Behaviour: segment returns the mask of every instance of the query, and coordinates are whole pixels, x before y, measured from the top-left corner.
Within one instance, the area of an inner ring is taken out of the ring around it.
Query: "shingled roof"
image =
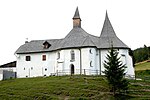
[[[56,50],[58,49],[60,41],[62,40],[60,39],[52,39],[50,40],[34,40],[24,44],[20,46],[16,52],[15,51],[16,54],[23,53],[27,53],[42,52],[46,52]],[[46,41],[50,44],[52,45],[48,48],[46,49],[45,50],[43,43]]]
[[[115,32],[112,26],[108,17],[107,11],[106,10],[106,15],[104,23],[100,37],[99,41],[98,48],[110,48],[113,44],[113,47],[118,48],[130,48],[125,44],[117,37]]]
[[[95,37],[93,36],[92,36],[85,31],[81,28],[76,27],[72,29],[69,33],[60,43],[60,48],[71,48],[69,47],[73,48],[76,47],[91,46],[95,46],[96,47],[95,43],[94,45],[95,39],[91,39]]]
[[[108,17],[108,15],[106,11],[106,15],[102,31],[100,37],[94,36],[89,34],[84,30],[80,27],[73,27],[73,28],[68,34],[65,38],[61,39],[42,40],[37,40],[31,41],[22,45],[18,49],[15,53],[17,54],[26,53],[43,52],[47,52],[57,50],[69,48],[73,48],[90,47],[95,47],[100,49],[109,48],[110,48],[112,44],[114,48],[128,48],[128,46],[123,43],[116,35]],[[76,19],[80,19],[79,11],[78,10],[78,6],[74,15],[73,20]],[[46,49],[44,47],[43,49],[43,44],[45,41],[49,43],[50,45],[50,47]]]
[[[80,16],[79,11],[77,6],[73,19],[80,18]]]

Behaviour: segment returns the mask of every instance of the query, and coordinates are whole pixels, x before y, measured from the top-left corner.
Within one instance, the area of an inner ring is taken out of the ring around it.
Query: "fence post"
[[[58,70],[56,70],[56,74],[58,77]]]
[[[86,72],[84,68],[84,75],[86,75]]]
[[[96,75],[98,75],[98,70],[96,70]]]

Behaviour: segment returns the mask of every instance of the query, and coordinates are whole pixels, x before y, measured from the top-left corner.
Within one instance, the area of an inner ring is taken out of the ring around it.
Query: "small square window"
[[[26,56],[26,61],[31,61],[31,57],[30,56]]]
[[[42,60],[45,61],[46,61],[46,55],[42,55]]]

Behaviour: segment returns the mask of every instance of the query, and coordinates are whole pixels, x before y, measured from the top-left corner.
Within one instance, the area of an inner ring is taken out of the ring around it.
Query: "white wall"
[[[3,70],[0,70],[0,80],[3,80]]]
[[[91,75],[100,74],[100,69],[103,76],[102,70],[103,72],[105,68],[104,68],[103,64],[106,59],[106,54],[108,54],[108,49],[96,50],[98,49],[94,48],[90,47],[92,48],[71,49],[68,49],[60,50],[52,52],[41,53],[23,54],[19,54],[19,56],[17,56],[17,77],[31,77],[55,75],[57,74],[62,75],[71,74],[71,64],[75,65],[74,66],[74,74],[80,74],[80,71],[82,72],[81,74]],[[119,56],[121,56],[121,61],[122,59],[123,63],[127,65],[127,69],[126,70],[127,74],[134,75],[134,70],[132,62],[132,58],[130,57],[128,53],[128,49],[119,49]],[[75,56],[75,61],[71,61],[71,56],[70,54],[71,50],[74,50]],[[25,57],[27,56],[31,56],[31,61],[25,61]],[[46,61],[42,61],[42,55],[46,55]],[[60,53],[60,57],[58,60],[58,51]],[[80,70],[80,66],[83,69],[81,70]]]
[[[90,75],[95,74],[93,75],[98,74],[99,74],[98,69],[99,71],[99,53],[97,49],[95,48],[83,48],[81,49],[82,51],[82,72],[83,70],[82,74]]]
[[[59,60],[57,61],[61,63],[58,63],[58,67],[59,70],[58,71],[62,69],[65,74],[70,74],[71,70],[70,66],[72,65],[70,64],[73,64],[75,69],[75,74],[87,74],[85,75],[93,74],[91,73],[93,69],[93,71],[95,73],[94,71],[98,69],[95,68],[97,68],[97,64],[100,64],[96,62],[98,57],[98,54],[96,59],[96,56],[95,58],[96,53],[96,49],[95,48],[83,48],[81,49],[67,49],[59,51],[57,52],[60,52],[60,59],[57,59]],[[75,54],[75,61],[71,62],[73,61],[69,61],[71,60],[71,56],[70,54],[71,50],[74,50]],[[90,66],[90,62],[92,61],[92,66]],[[89,52],[90,49],[91,49],[91,51],[92,53]],[[80,70],[80,66],[81,68],[83,70]]]
[[[122,64],[126,64],[127,67],[125,73],[126,71],[126,75],[129,75],[134,76],[135,75],[133,65],[132,57],[129,55],[128,50],[129,49],[117,49],[119,53],[118,56],[118,57],[122,57],[121,58],[120,60],[124,63]],[[101,54],[101,71],[104,71],[105,69],[103,63],[104,65],[104,61],[107,61],[106,57],[108,53],[108,50],[106,49],[102,49],[104,50],[100,50]],[[103,73],[100,74],[105,75]]]
[[[17,77],[31,77],[44,76],[48,76],[53,73],[54,73],[56,62],[56,53],[54,52],[48,52],[46,53],[40,53],[24,54],[19,54],[19,56],[17,56]],[[31,61],[27,61],[25,60],[26,56],[31,56]],[[42,55],[46,55],[46,61],[42,61]]]

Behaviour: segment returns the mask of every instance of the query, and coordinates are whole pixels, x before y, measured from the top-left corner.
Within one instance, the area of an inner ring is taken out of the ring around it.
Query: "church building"
[[[73,17],[73,27],[71,31],[64,38],[60,39],[38,40],[26,41],[26,43],[20,46],[15,53],[17,61],[16,65],[17,71],[17,76],[18,78],[31,77],[46,76],[57,75],[68,75],[72,74],[79,75],[77,74],[83,75],[81,74],[88,75],[104,75],[103,72],[105,70],[104,65],[104,60],[106,60],[106,56],[108,53],[108,49],[109,51],[113,44],[113,46],[119,53],[119,57],[121,57],[121,61],[127,66],[126,71],[126,76],[133,77],[135,76],[132,58],[129,54],[129,52],[130,48],[125,44],[117,37],[115,32],[109,20],[107,12],[106,11],[106,15],[102,30],[100,36],[95,36],[88,33],[81,27],[81,19],[79,13],[78,6]]]

